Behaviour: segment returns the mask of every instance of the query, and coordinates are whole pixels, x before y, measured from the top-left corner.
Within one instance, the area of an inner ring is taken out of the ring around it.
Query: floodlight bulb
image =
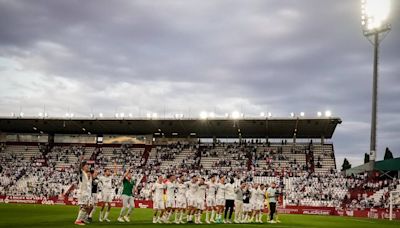
[[[300,116],[303,117],[305,116],[305,113],[304,112],[300,112]]]
[[[152,118],[157,118],[158,116],[158,114],[156,113],[152,113]]]
[[[366,1],[361,1],[361,16],[362,24],[367,30],[371,30],[378,29],[383,26],[383,25],[388,18],[390,13],[390,0],[364,0]]]
[[[295,115],[292,111],[290,114],[291,117],[294,117]]]
[[[103,113],[99,113],[99,117],[102,118],[103,117]]]
[[[261,112],[260,115],[261,117],[265,117],[265,113],[263,112]]]
[[[237,119],[241,117],[241,114],[237,111],[232,112],[232,115],[231,115],[233,119]]]
[[[325,116],[327,117],[331,117],[332,114],[331,111],[327,110],[326,112],[325,110]]]
[[[321,117],[322,116],[322,112],[318,111],[317,114],[318,117]]]
[[[207,115],[211,118],[215,118],[215,113],[213,112],[211,112]]]
[[[207,112],[203,111],[200,113],[200,118],[203,119],[207,119],[208,115]]]
[[[272,117],[272,113],[270,112],[268,112],[268,117]]]

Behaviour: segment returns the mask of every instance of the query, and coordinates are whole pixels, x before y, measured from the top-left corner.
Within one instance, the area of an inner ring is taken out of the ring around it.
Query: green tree
[[[347,159],[348,158],[344,158],[344,160],[342,166],[342,171],[344,171],[351,168],[351,165]]]
[[[364,160],[364,164],[368,163],[370,160],[370,155],[367,153],[365,153]]]
[[[389,148],[387,147],[386,147],[384,156],[384,160],[393,159],[393,155]]]

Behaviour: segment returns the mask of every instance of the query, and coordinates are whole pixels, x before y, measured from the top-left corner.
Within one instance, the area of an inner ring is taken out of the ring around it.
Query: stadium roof
[[[232,119],[208,119],[204,120],[200,119],[140,119],[128,118],[122,119],[112,118],[88,118],[84,119],[80,118],[17,118],[0,118],[0,132],[13,133],[24,133],[65,134],[104,134],[131,135],[144,135],[151,134],[169,137],[185,137],[189,136],[201,138],[237,138],[240,133],[243,138],[292,138],[296,131],[296,138],[319,138],[323,137],[328,139],[332,137],[337,125],[341,123],[341,118],[254,118]]]

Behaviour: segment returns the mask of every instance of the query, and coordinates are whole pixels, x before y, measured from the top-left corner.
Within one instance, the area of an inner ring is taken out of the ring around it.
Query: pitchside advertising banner
[[[323,215],[345,216],[356,217],[361,217],[379,219],[389,219],[389,209],[376,209],[354,210],[341,210],[331,207],[319,207],[297,206],[288,206],[284,208],[278,208],[278,213],[287,214],[300,214]],[[32,204],[55,205],[77,205],[77,199],[74,198],[56,197],[47,198],[43,197],[36,197],[14,196],[0,196],[0,203],[11,203]],[[149,200],[135,200],[135,208],[153,208],[153,202]],[[121,207],[123,203],[119,200],[113,200],[111,204],[114,207]],[[400,209],[396,209],[393,213],[393,219],[400,219]]]

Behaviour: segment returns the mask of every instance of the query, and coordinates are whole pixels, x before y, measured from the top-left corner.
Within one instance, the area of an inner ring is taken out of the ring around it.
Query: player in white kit
[[[176,194],[175,192],[177,188],[176,180],[176,176],[174,175],[168,175],[167,177],[168,181],[165,183],[166,191],[166,208],[165,223],[170,223],[170,219],[171,215],[175,212],[176,206],[176,202],[175,200]],[[175,213],[175,223],[177,223],[177,216]]]
[[[101,194],[100,203],[101,209],[99,219],[100,222],[106,221],[109,222],[111,221],[108,218],[109,213],[111,209],[111,204],[113,197],[113,190],[112,183],[114,176],[116,172],[116,167],[114,167],[114,174],[112,174],[111,170],[107,168],[104,171],[104,175],[99,177],[98,177],[100,182],[101,188]],[[104,212],[104,211],[107,205],[107,209],[105,213]]]
[[[195,198],[195,196],[199,186],[198,184],[198,180],[197,176],[193,176],[190,182],[187,182],[188,189],[187,194],[188,209],[187,212],[187,221],[188,223],[192,223],[193,221],[192,219],[197,210],[197,202]]]
[[[181,223],[185,223],[183,221],[183,214],[184,214],[187,207],[187,201],[186,196],[188,189],[187,183],[186,185],[184,182],[184,177],[182,176],[178,179],[177,190],[176,199],[176,203],[177,213],[179,213],[179,217],[177,223],[177,224]]]
[[[165,210],[164,199],[163,199],[165,187],[165,185],[163,182],[163,177],[161,176],[159,176],[157,180],[153,185],[152,187],[153,199],[153,211],[154,209],[153,223],[161,223],[164,222],[160,219],[163,217]]]
[[[89,210],[90,208],[89,203],[90,205],[90,200],[92,188],[91,182],[91,175],[89,170],[89,166],[86,162],[82,161],[81,168],[79,178],[79,187],[78,204],[80,207],[79,212],[77,218],[75,222],[76,225],[85,225],[85,221],[86,217],[90,212]]]
[[[220,177],[219,181],[217,185],[216,201],[217,213],[216,223],[223,223],[222,218],[222,214],[224,210],[225,202],[225,177]]]
[[[206,209],[205,205],[205,201],[206,195],[207,186],[205,183],[205,179],[200,177],[198,185],[200,185],[199,186],[195,195],[195,200],[196,198],[197,203],[196,207],[197,209],[195,217],[195,224],[202,224],[201,219],[202,214],[205,209]]]
[[[257,190],[256,197],[257,198],[256,203],[256,207],[255,209],[257,213],[258,217],[256,215],[255,219],[255,222],[258,223],[262,223],[262,219],[264,206],[265,200],[266,191],[265,186],[264,184],[261,184]]]
[[[216,221],[214,219],[215,217],[215,211],[217,210],[216,205],[216,196],[217,186],[216,179],[216,175],[212,174],[214,175],[211,175],[210,180],[207,184],[208,185],[206,201],[207,206],[206,217],[206,223],[209,224]],[[210,218],[210,214],[211,212],[211,216]]]
[[[249,222],[253,222],[255,217],[257,217],[258,211],[256,210],[257,206],[257,199],[258,185],[259,184],[255,183],[249,188],[250,194],[250,201],[249,199],[251,210],[252,210],[252,214],[250,219]]]

